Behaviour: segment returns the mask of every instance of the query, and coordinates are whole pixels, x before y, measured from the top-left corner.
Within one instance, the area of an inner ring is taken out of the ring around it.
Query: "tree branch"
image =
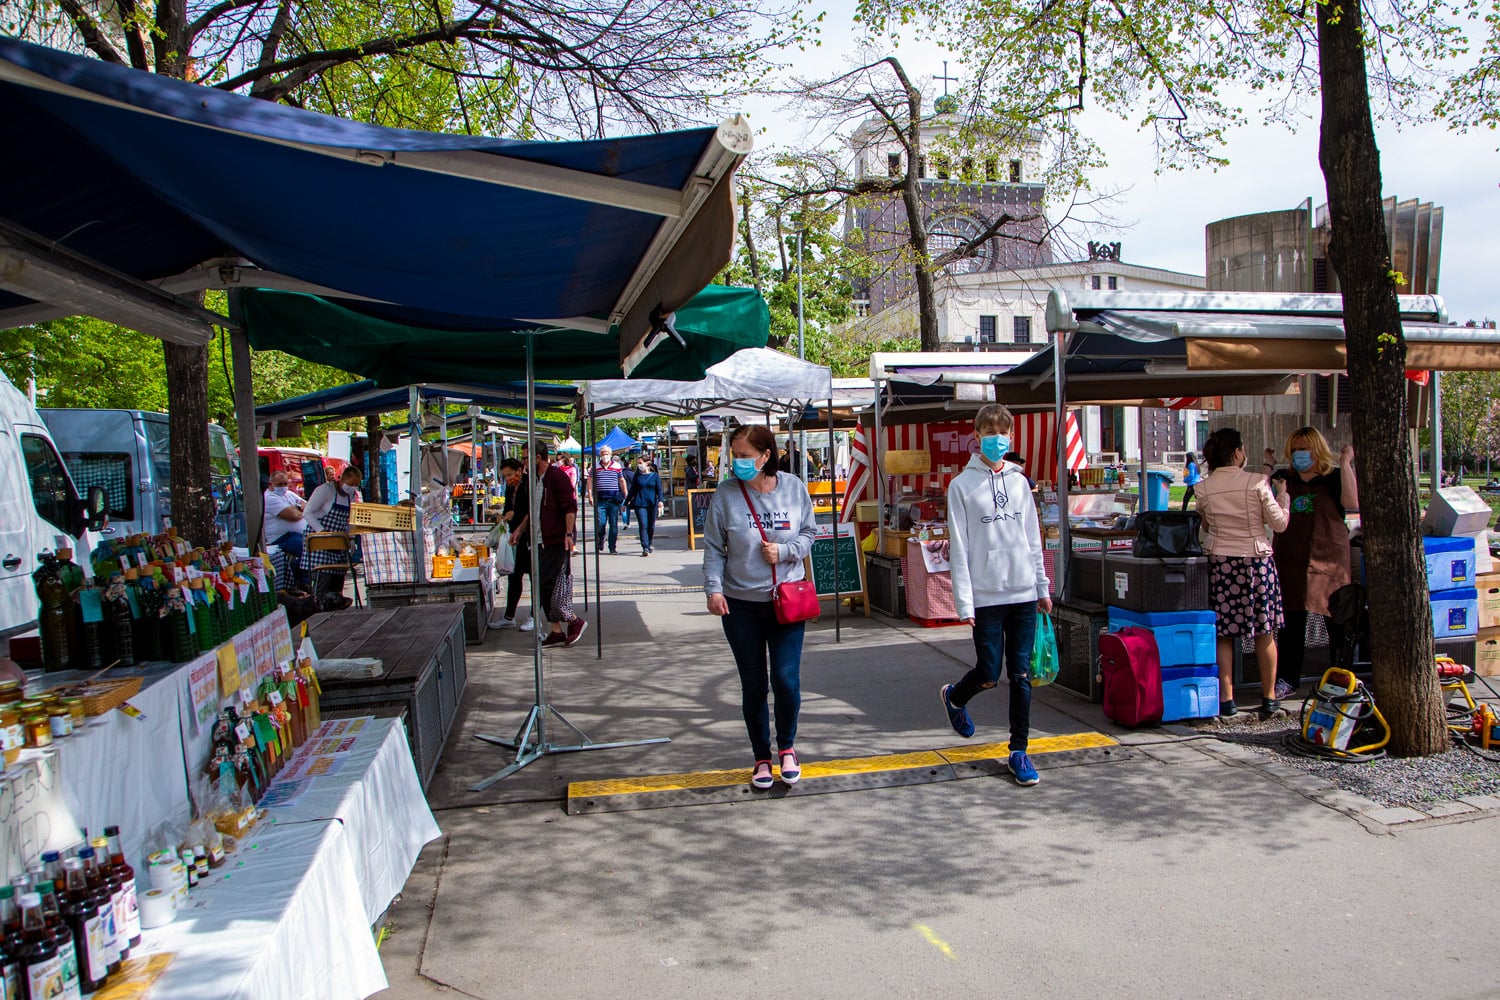
[[[129,65],[109,41],[101,29],[78,0],[56,0],[82,38],[84,44],[102,60],[121,65]]]
[[[259,7],[265,0],[225,0],[208,9],[188,24],[186,29],[189,37],[194,38],[208,27],[216,20],[223,15],[245,7]]]

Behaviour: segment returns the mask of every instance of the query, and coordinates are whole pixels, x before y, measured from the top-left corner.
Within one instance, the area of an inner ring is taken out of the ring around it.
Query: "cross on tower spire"
[[[950,96],[948,86],[949,81],[958,82],[958,77],[953,77],[948,75],[948,60],[943,60],[943,74],[935,78],[944,82],[944,97]]]

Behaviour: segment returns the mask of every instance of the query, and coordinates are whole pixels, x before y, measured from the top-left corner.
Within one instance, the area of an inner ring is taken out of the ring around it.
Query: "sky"
[[[1121,227],[1113,232],[1074,230],[1075,247],[1090,239],[1121,242],[1123,262],[1201,275],[1204,271],[1204,226],[1212,221],[1259,212],[1295,208],[1311,197],[1314,207],[1326,203],[1326,188],[1317,160],[1318,124],[1311,115],[1294,130],[1276,123],[1233,131],[1223,151],[1231,165],[1220,169],[1157,172],[1153,136],[1128,124],[1099,115],[1090,125],[1092,135],[1108,149],[1110,167],[1096,178],[1096,189],[1126,189],[1107,211]],[[1500,320],[1500,284],[1492,273],[1500,256],[1500,135],[1488,130],[1461,136],[1436,123],[1397,128],[1376,122],[1385,195],[1431,202],[1445,210],[1439,288],[1451,321]],[[825,76],[842,68],[856,45],[849,2],[829,3],[822,47],[792,58],[792,72],[807,77]],[[746,109],[758,130],[757,159],[778,146],[797,147],[804,138],[795,113],[778,98],[751,99]],[[941,94],[941,84],[929,80],[943,71],[941,49],[931,44],[904,42],[894,51],[909,73],[928,78],[927,100]],[[956,61],[950,54],[950,71],[957,75]]]

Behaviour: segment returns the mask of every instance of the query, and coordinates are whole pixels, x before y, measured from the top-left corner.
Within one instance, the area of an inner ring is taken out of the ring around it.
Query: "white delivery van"
[[[89,531],[103,526],[106,497],[103,488],[89,489],[89,509],[87,513],[42,417],[21,392],[0,371],[0,639],[35,628],[37,603],[31,578],[40,552],[57,549],[57,536],[66,536],[80,565],[87,565],[88,553],[93,547]]]
[[[149,411],[114,409],[43,409],[39,410],[75,484],[84,491],[95,485],[103,487],[107,496],[108,525],[101,530],[106,537],[140,533],[159,534],[171,525],[171,462],[169,416]],[[216,522],[222,536],[241,546],[246,545],[245,516],[237,453],[226,431],[217,424],[209,424],[211,486],[216,505]]]

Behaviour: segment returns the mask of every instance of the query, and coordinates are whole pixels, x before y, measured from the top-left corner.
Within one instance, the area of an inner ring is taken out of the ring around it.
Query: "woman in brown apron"
[[[1309,614],[1329,617],[1329,599],[1333,592],[1350,582],[1350,543],[1344,515],[1359,511],[1352,445],[1342,447],[1336,463],[1328,442],[1317,429],[1309,426],[1294,431],[1285,442],[1285,457],[1292,468],[1275,472],[1273,478],[1286,481],[1290,500],[1288,527],[1273,539],[1274,556],[1281,582],[1285,623],[1278,637],[1279,654],[1277,698],[1286,698],[1295,693],[1301,683]],[[1267,465],[1273,464],[1274,454],[1267,448]]]

